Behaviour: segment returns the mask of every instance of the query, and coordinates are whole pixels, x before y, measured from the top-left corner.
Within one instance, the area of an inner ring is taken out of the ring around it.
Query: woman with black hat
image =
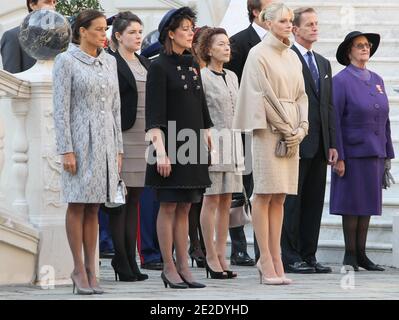
[[[201,81],[194,64],[193,57],[189,54],[184,54],[192,45],[194,23],[196,18],[195,14],[188,6],[178,9],[172,9],[164,16],[159,26],[159,40],[163,46],[163,50],[157,60],[153,62],[149,69],[147,80],[146,99],[146,130],[152,143],[149,149],[145,185],[156,189],[158,199],[161,203],[157,221],[157,233],[164,264],[164,268],[161,276],[164,284],[177,289],[206,287],[195,282],[188,266],[187,251],[188,223],[188,215],[191,204],[199,202],[205,189],[211,185],[208,172],[207,147],[210,143],[210,137],[207,129],[213,125],[206,104]],[[174,244],[176,255],[176,266],[173,260],[172,250]]]
[[[391,136],[389,116],[389,105],[383,80],[380,76],[366,68],[368,61],[375,54],[381,38],[378,34],[353,31],[347,35],[345,39],[338,48],[336,56],[339,63],[347,67],[333,78],[333,95],[336,118],[337,148],[339,155],[339,160],[333,168],[331,190],[330,210],[331,214],[342,215],[343,227],[345,242],[345,254],[343,264],[352,266],[356,272],[359,266],[368,270],[377,271],[385,270],[368,259],[365,249],[370,216],[374,215],[379,216],[382,210],[382,194],[384,167],[390,165],[390,159],[394,158],[394,154]]]

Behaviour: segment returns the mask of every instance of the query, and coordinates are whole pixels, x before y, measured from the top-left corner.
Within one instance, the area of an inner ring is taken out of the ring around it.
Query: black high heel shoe
[[[194,261],[195,261],[198,268],[203,268],[205,267],[204,258],[200,257],[190,256],[191,257],[192,267],[194,267]]]
[[[115,282],[116,280],[117,282],[119,277],[119,281],[125,282],[134,282],[138,280],[135,274],[134,275],[130,269],[130,267],[122,268],[121,266],[117,264],[116,260],[112,259],[111,264],[112,268],[113,267],[115,275]]]
[[[148,279],[148,275],[146,274],[141,273],[139,268],[138,267],[135,256],[128,256],[128,258],[129,264],[133,274],[137,279],[137,281],[143,281]]]
[[[193,268],[194,266],[194,261],[195,261],[198,268],[204,268],[205,266],[205,257],[203,254],[201,249],[199,248],[195,248],[191,250],[190,249],[189,255],[191,259],[192,265]]]
[[[206,260],[205,261],[205,266],[207,278],[209,278],[209,274],[210,274],[211,279],[227,279],[227,277],[228,277],[226,273],[222,271],[220,272],[213,271],[209,266]]]
[[[344,267],[345,266],[351,266],[355,272],[359,271],[359,267],[356,256],[350,255],[345,254],[343,262]]]
[[[167,288],[168,284],[170,288],[177,289],[186,289],[190,287],[184,282],[178,283],[173,283],[167,279],[163,271],[161,274],[161,277],[164,283],[166,289]]]
[[[184,282],[185,283],[187,284],[189,288],[195,288],[193,289],[200,288],[204,288],[207,286],[201,283],[195,282],[188,282],[179,272],[179,274],[181,278]]]
[[[230,278],[235,278],[237,277],[237,273],[234,272],[230,270],[225,270],[223,271],[227,274],[227,278],[232,279]]]

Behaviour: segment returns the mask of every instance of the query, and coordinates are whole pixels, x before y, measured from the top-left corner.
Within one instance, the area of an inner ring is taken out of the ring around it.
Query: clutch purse
[[[109,201],[104,204],[106,208],[115,208],[124,205],[126,202],[126,198],[127,190],[126,186],[124,182],[121,178],[119,178],[116,194],[114,201],[112,202]]]
[[[277,143],[275,153],[276,157],[286,157],[287,153],[287,146],[285,141],[283,140],[281,140]]]
[[[232,228],[243,226],[252,222],[251,213],[251,209],[250,211],[251,206],[249,201],[247,197],[245,189],[243,191],[244,199],[237,200],[233,200],[232,203],[230,210],[229,221],[229,227]]]

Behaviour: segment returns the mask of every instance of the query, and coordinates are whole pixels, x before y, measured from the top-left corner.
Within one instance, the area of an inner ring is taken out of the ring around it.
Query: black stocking
[[[128,261],[131,268],[134,274],[139,274],[140,272],[136,260],[137,231],[138,229],[138,206],[141,194],[143,190],[142,188],[134,188],[128,187],[127,200],[125,207],[123,205],[123,209],[125,217],[125,243]]]
[[[366,253],[366,243],[368,230],[369,228],[370,216],[361,216],[363,217],[359,217],[358,221],[357,234],[357,258],[359,263],[364,264],[370,264],[371,261],[367,258]]]
[[[346,215],[342,216],[343,229],[345,244],[345,253],[344,264],[350,264],[355,263],[356,253],[357,255],[357,234],[358,220],[358,216]],[[347,261],[351,259],[353,261]]]
[[[189,228],[190,246],[189,250],[190,254],[195,251],[201,256],[204,256],[204,249],[203,251],[204,246],[201,229],[200,228],[200,215],[202,204],[203,203],[194,203],[196,204],[192,204],[189,214]]]
[[[115,253],[113,260],[113,265],[115,265],[119,272],[127,275],[131,275],[131,269],[129,265],[125,243],[125,211],[120,207],[115,208],[103,208],[109,215],[109,227],[114,247]]]

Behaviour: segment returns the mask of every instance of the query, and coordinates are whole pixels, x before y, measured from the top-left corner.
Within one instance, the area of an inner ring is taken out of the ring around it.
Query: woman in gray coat
[[[99,204],[114,200],[121,166],[123,150],[120,117],[120,101],[116,62],[115,58],[105,53],[102,47],[106,39],[107,25],[105,15],[95,10],[85,10],[78,15],[73,32],[73,42],[67,51],[57,56],[53,70],[54,88],[54,115],[57,149],[58,153],[62,156],[63,168],[61,181],[63,200],[68,203],[66,218],[66,230],[74,261],[74,270],[70,277],[79,294],[103,293],[97,282],[95,275],[95,257],[97,238]],[[83,245],[84,259],[81,254]]]

